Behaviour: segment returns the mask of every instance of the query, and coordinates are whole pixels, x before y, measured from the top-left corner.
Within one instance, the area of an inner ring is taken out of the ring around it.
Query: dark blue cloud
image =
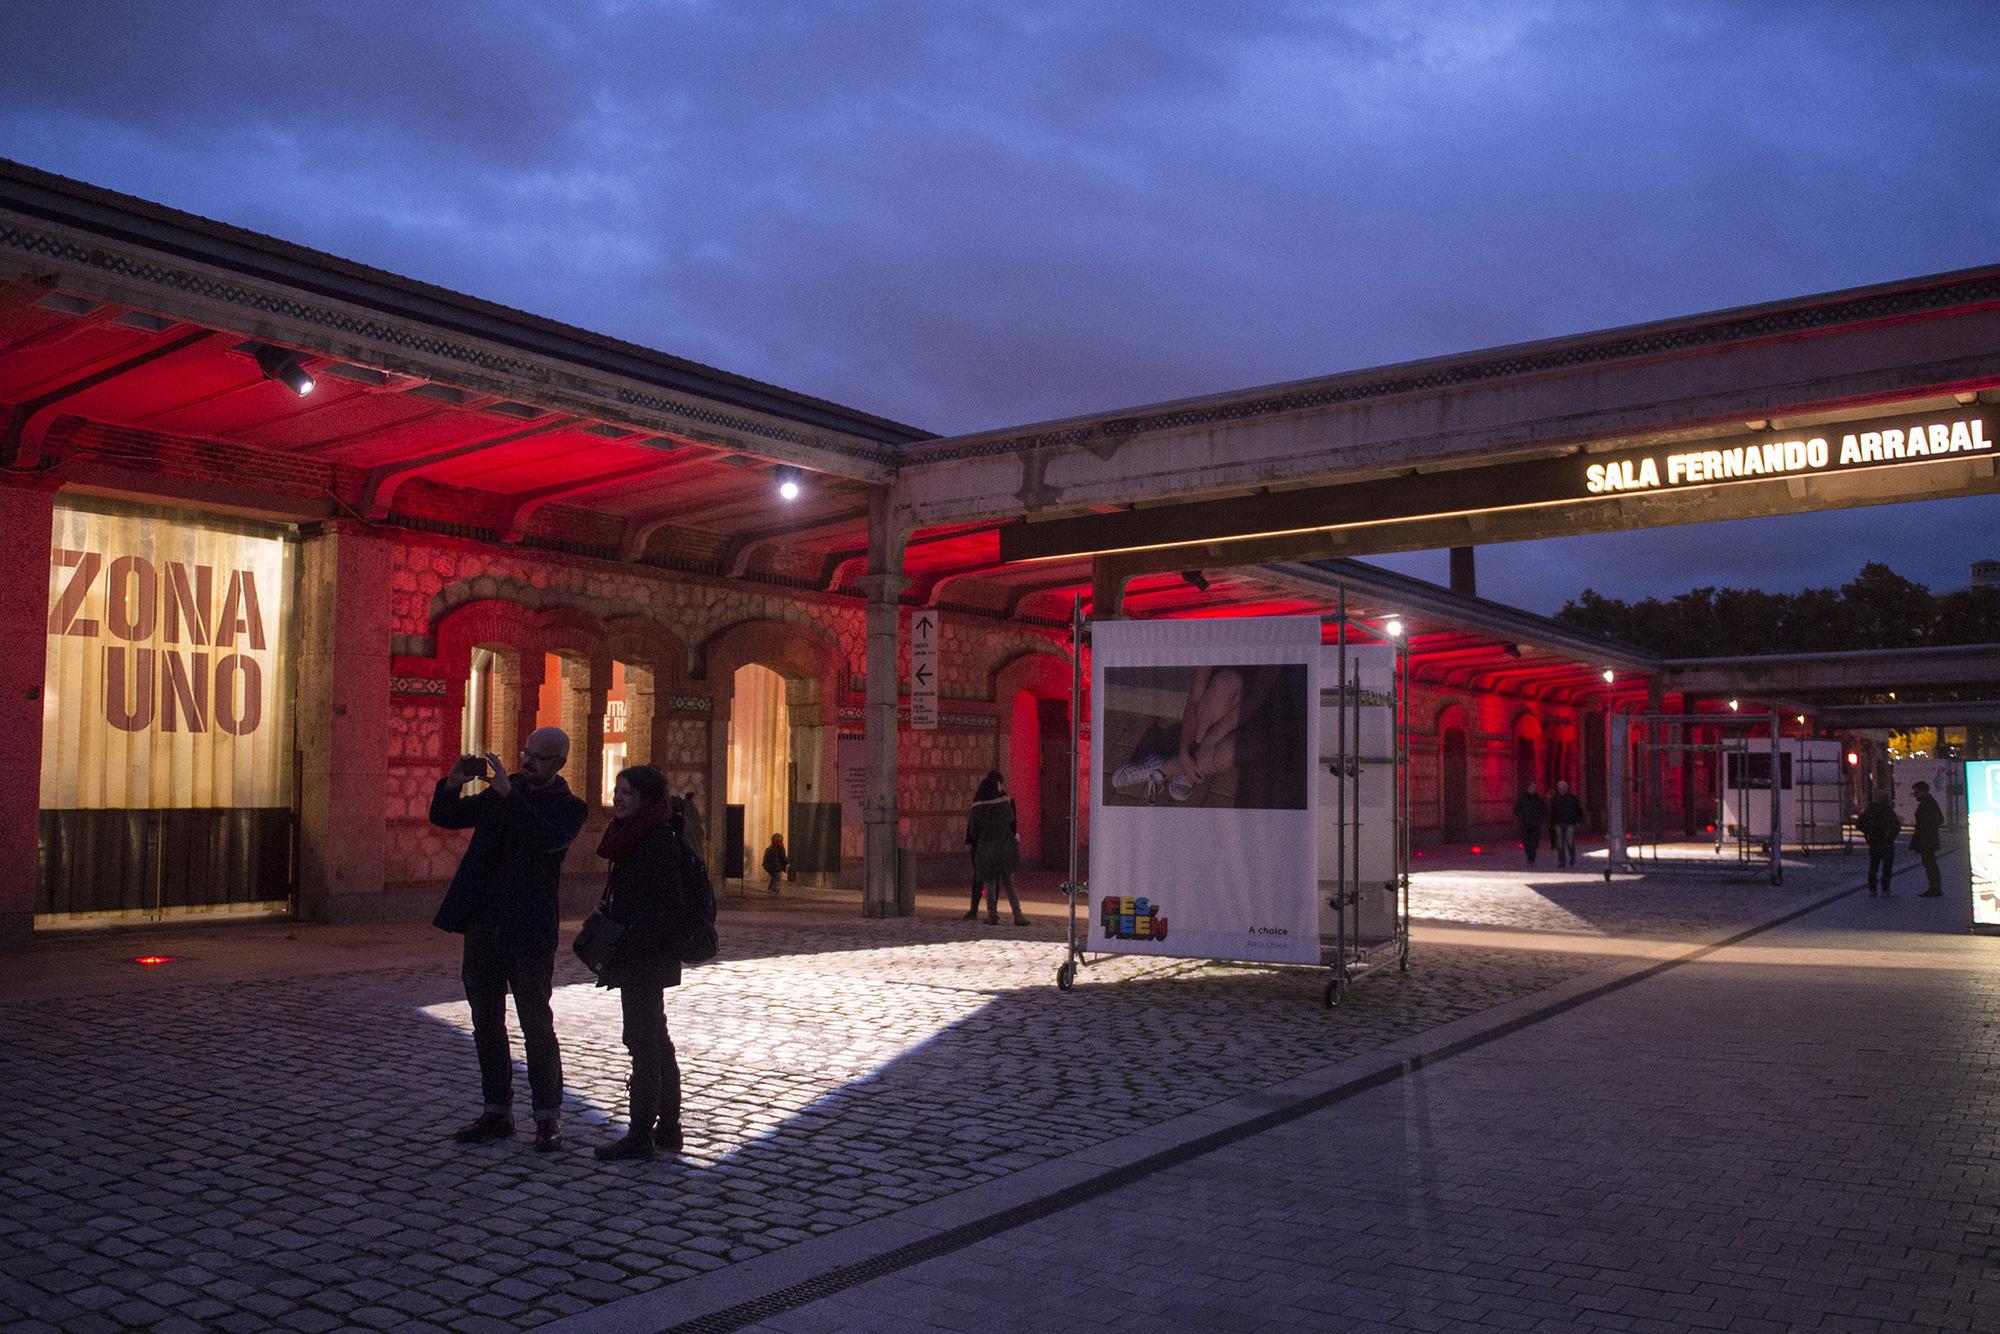
[[[1221,5],[1190,0],[1014,4],[625,2],[293,7],[219,2],[193,6],[81,3],[21,7],[0,53],[0,153],[944,432],[978,429],[1550,336],[1990,262],[1999,214],[1991,93],[2000,72],[1982,3],[1766,5],[1408,3]],[[1645,537],[1490,549],[1488,584],[1519,568],[1526,606],[1551,607],[1583,585],[1575,552],[1686,552],[1689,571],[1710,549],[1685,529]],[[1803,582],[1840,582],[1861,559],[1896,559],[1894,524],[1831,519],[1779,547],[1843,553]],[[1746,562],[1714,583],[1775,579],[1778,566]]]

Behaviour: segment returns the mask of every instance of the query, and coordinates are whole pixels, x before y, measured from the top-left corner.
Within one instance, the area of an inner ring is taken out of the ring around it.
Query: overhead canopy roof
[[[850,591],[865,569],[869,496],[898,471],[922,478],[934,502],[940,467],[1011,458],[1013,498],[998,511],[923,523],[908,537],[906,601],[1060,624],[1092,585],[1088,555],[1021,564],[1003,561],[1001,526],[1039,503],[1026,472],[1046,478],[1055,436],[1040,428],[947,442],[913,427],[18,165],[0,162],[0,401],[14,406],[0,461],[15,468],[52,460],[64,485],[86,491],[185,498],[240,511],[306,520],[341,515],[828,592]],[[1365,629],[1397,614],[1410,618],[1413,648],[1437,681],[1534,693],[1601,689],[1603,667],[1626,679],[1655,669],[1648,655],[1578,635],[1548,620],[1346,561],[1216,565],[1197,549],[1132,579],[1122,607],[1129,616],[1330,614],[1344,588],[1351,618]],[[1069,431],[1090,454],[1089,431],[1170,430],[1197,406],[1086,424]],[[304,398],[266,374],[271,361],[290,354],[315,383]],[[775,496],[776,468],[807,469],[802,497],[788,505]],[[1242,391],[1222,416],[1270,399],[1268,391]],[[1410,388],[1372,371],[1378,387],[1392,399]],[[1477,370],[1498,353],[1448,360]],[[1486,386],[1498,370],[1463,377]]]

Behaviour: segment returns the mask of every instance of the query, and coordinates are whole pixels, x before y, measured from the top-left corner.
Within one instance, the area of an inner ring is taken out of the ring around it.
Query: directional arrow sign
[[[939,627],[937,615],[927,610],[918,613],[912,620],[911,677],[910,687],[911,705],[911,726],[915,729],[931,730],[937,728]]]

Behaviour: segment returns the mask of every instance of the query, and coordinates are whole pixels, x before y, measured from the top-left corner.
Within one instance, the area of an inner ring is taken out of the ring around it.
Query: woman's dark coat
[[[687,906],[679,875],[678,833],[664,823],[646,833],[627,856],[610,863],[604,911],[627,929],[599,983],[607,987],[680,985],[682,966],[672,943]]]
[[[1001,796],[974,803],[971,807],[965,843],[973,849],[974,874],[982,884],[995,882],[1003,875],[1011,875],[1019,864],[1016,806],[1011,798]]]

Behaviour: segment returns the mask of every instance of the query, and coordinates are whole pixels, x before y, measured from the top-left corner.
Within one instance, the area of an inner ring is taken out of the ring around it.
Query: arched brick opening
[[[795,870],[803,878],[833,879],[839,872],[837,761],[837,700],[848,667],[836,643],[812,629],[784,621],[755,619],[736,623],[716,633],[697,650],[699,678],[706,684],[713,702],[708,783],[701,797],[707,841],[719,855],[718,869],[729,866],[726,839],[726,799],[729,789],[729,727],[737,670],[753,663],[784,677],[795,788],[789,795],[795,809],[810,807],[805,829],[793,820],[790,840]]]
[[[994,766],[1006,776],[1009,791],[1016,803],[1023,861],[1044,866],[1067,864],[1070,819],[1074,818],[1078,764],[1071,752],[1070,723],[1071,664],[1067,656],[1032,648],[1006,661],[992,675],[992,697],[998,708],[1000,725]]]

